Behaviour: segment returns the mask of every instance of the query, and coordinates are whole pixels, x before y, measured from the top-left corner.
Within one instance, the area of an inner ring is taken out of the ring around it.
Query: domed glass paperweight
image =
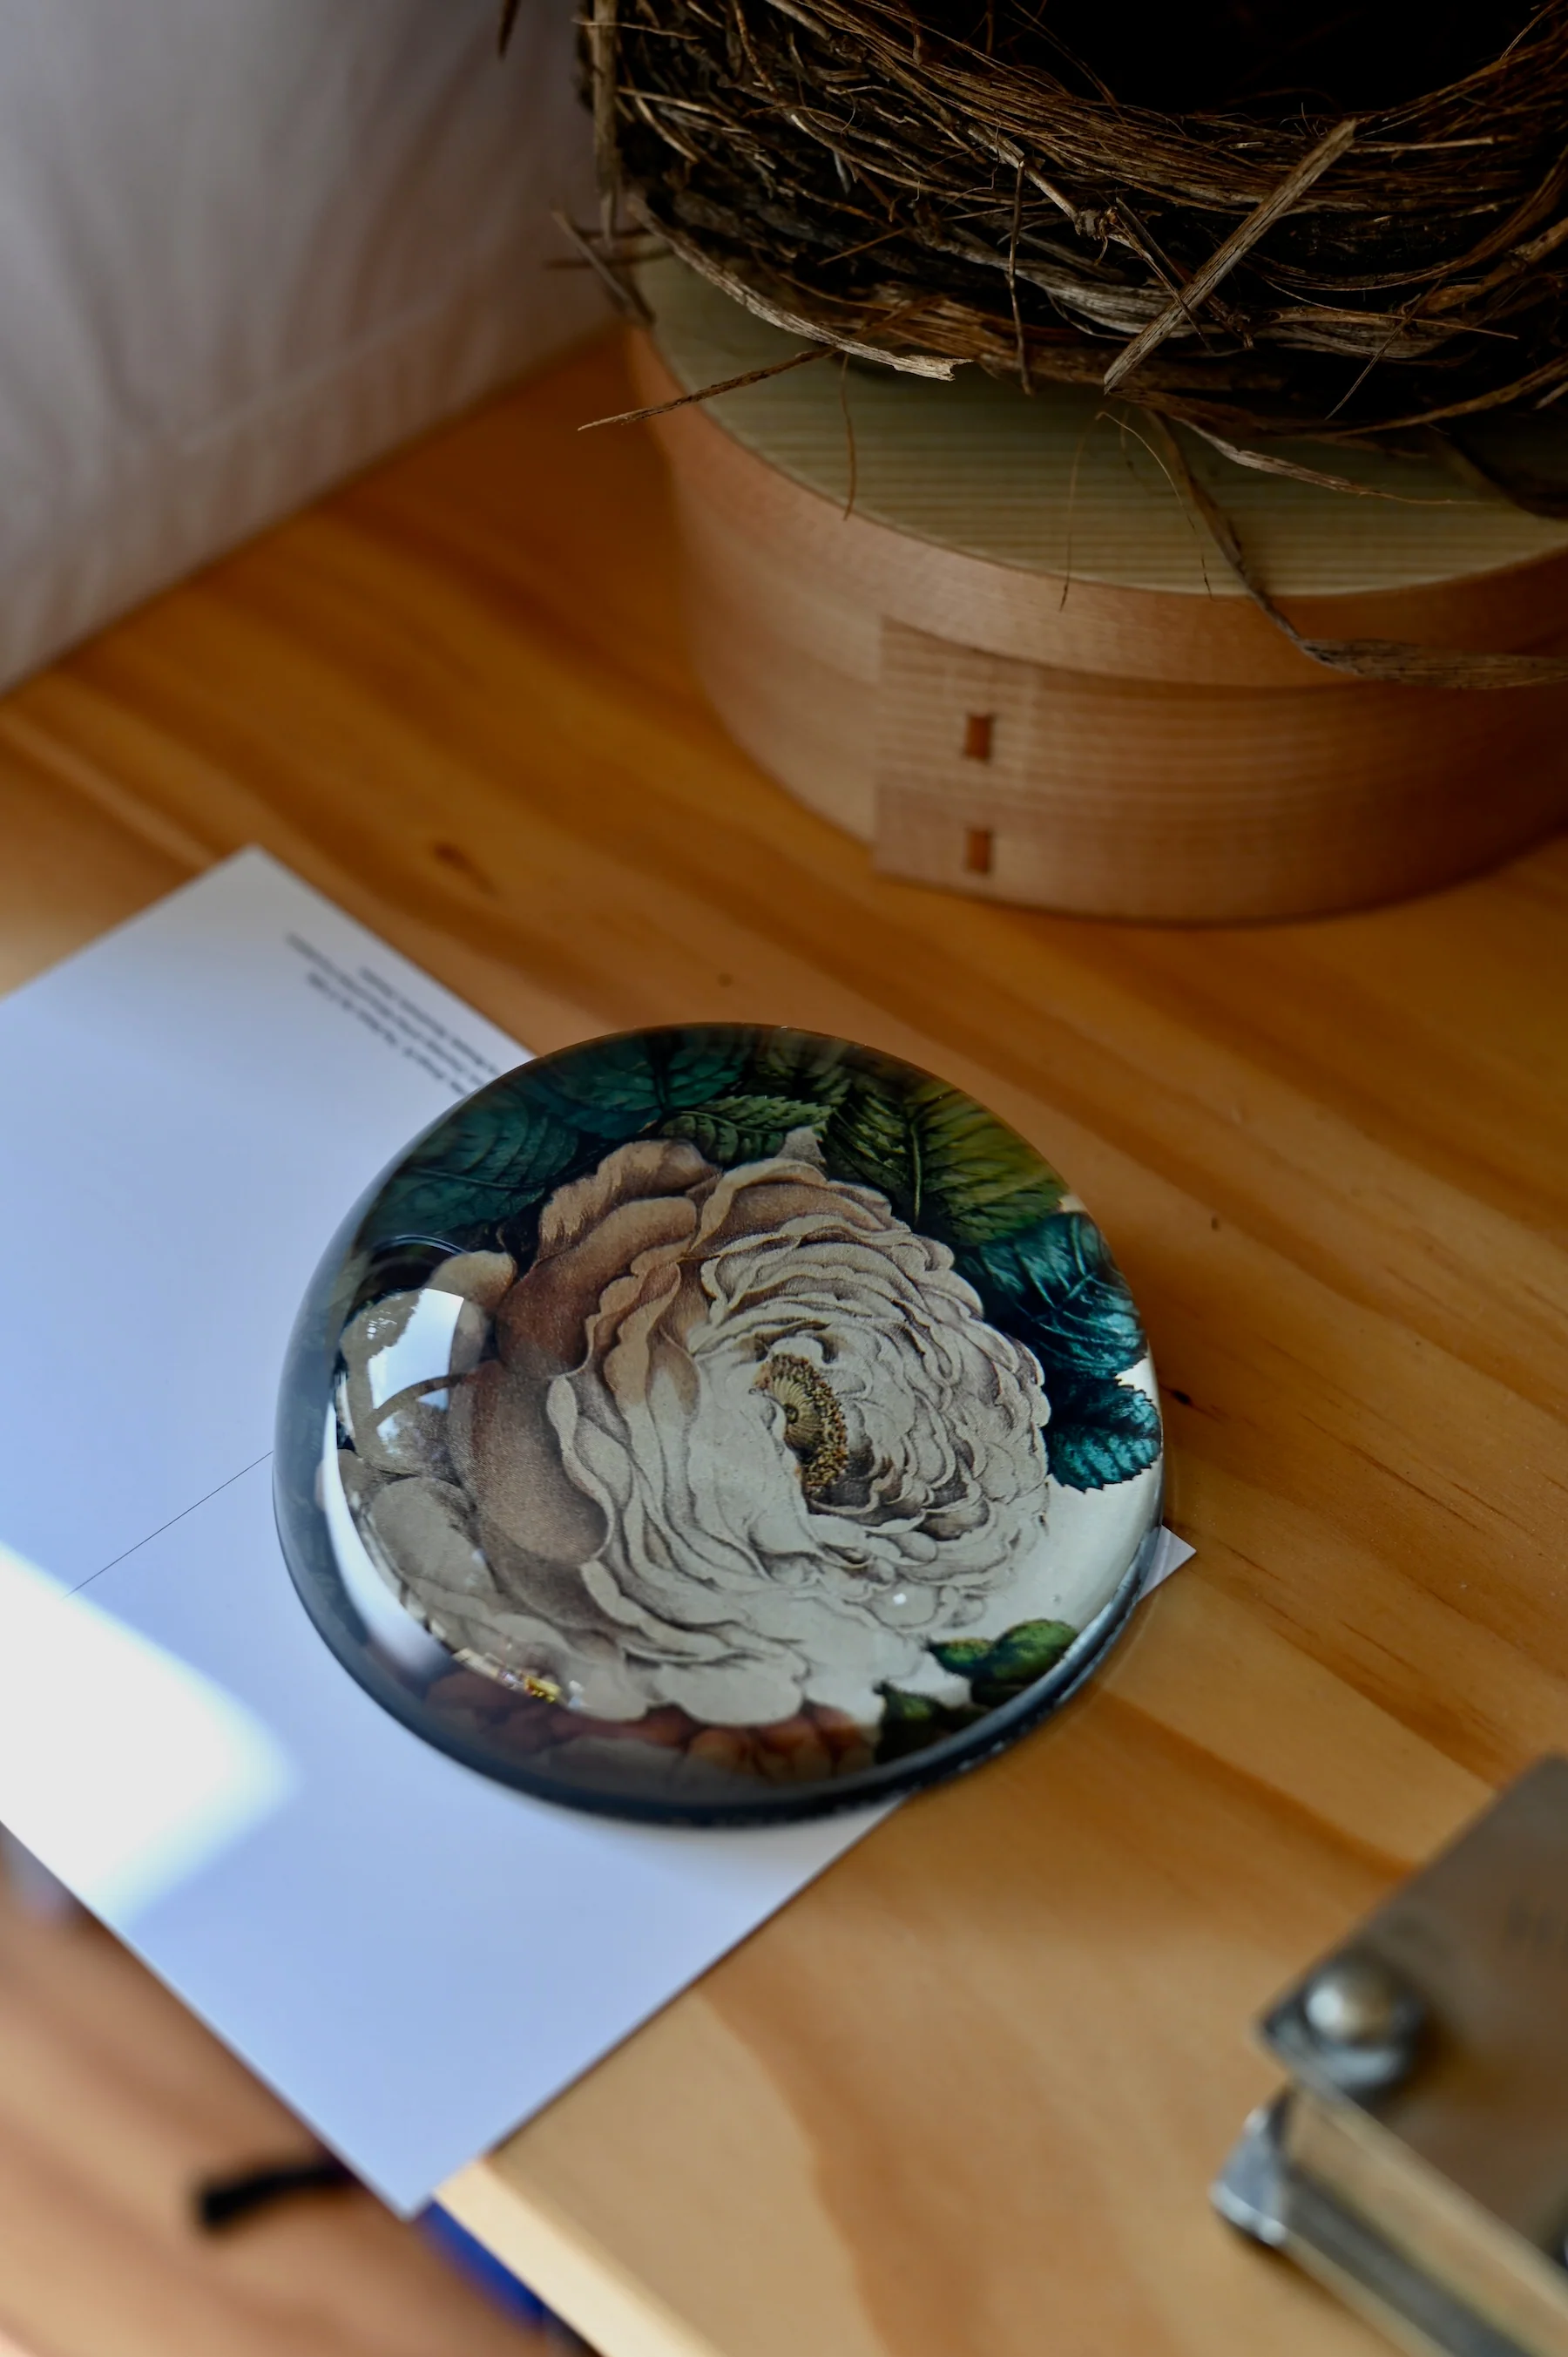
[[[320,1632],[355,1679],[414,1731],[476,1770],[551,1800],[628,1816],[715,1824],[789,1816],[883,1797],[966,1766],[1024,1732],[1075,1688],[1112,1641],[1136,1597],[1158,1528],[1162,1426],[1140,1318],[1096,1226],[1035,1149],[964,1092],[885,1053],[794,1031],[708,1025],[609,1037],[529,1063],[483,1089],[429,1130],[362,1200],[328,1251],[300,1314],[283,1383],[276,1462],[277,1521],[293,1578]]]

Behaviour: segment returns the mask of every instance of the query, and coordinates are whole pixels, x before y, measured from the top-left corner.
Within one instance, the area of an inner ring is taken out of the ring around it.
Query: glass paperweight
[[[1142,1322],[1097,1227],[1036,1149],[961,1090],[881,1052],[800,1032],[724,1024],[607,1037],[523,1065],[454,1109],[374,1185],[330,1246],[299,1317],[283,1383],[276,1462],[277,1518],[291,1574],[319,1631],[354,1678],[410,1728],[473,1769],[548,1799],[630,1817],[715,1824],[787,1817],[877,1799],[967,1766],[1025,1732],[1077,1686],[1113,1640],[1136,1598],[1158,1531],[1163,1436]]]

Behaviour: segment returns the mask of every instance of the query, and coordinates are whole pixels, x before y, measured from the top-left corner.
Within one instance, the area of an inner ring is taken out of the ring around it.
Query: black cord
[[[288,2196],[354,2185],[357,2180],[342,2161],[324,2153],[309,2160],[264,2166],[201,2180],[193,2190],[193,2209],[196,2223],[203,2232],[217,2233]]]

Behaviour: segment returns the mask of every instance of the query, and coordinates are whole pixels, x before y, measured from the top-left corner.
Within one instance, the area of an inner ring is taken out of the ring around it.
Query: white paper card
[[[270,1449],[279,1368],[301,1295],[335,1227],[370,1180],[424,1125],[524,1051],[263,855],[248,851],[16,994],[0,1009],[0,1214],[15,1272],[0,1332],[0,1538],[70,1586],[90,1577]]]
[[[1166,1528],[1162,1528],[1145,1573],[1140,1591],[1140,1597],[1146,1597],[1190,1559],[1195,1552],[1194,1547]]]
[[[0,1335],[0,1817],[395,2206],[404,2211],[560,2090],[856,1840],[880,1811],[745,1832],[645,1828],[591,1819],[503,1789],[435,1751],[378,1707],[331,1657],[293,1593],[273,1523],[269,1463],[276,1386],[295,1309],[332,1232],[365,1187],[426,1123],[525,1051],[261,853],[245,853],[17,994],[0,1009],[0,1228],[12,1241],[12,1274]],[[1176,1567],[1168,1541],[1148,1584]]]
[[[409,2209],[605,2052],[859,1836],[871,1813],[732,1835],[602,1824],[501,1789],[431,1749],[371,1703],[328,1652],[295,1598],[274,1535],[269,1460],[278,1375],[295,1308],[332,1232],[364,1188],[422,1126],[524,1051],[262,854],[245,853],[15,996],[0,1010],[0,1230],[13,1240],[0,1377],[0,1816],[396,2207]]]

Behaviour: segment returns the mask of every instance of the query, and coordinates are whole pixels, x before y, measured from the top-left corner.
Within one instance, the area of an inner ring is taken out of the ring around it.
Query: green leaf
[[[907,1211],[915,1183],[915,1167],[910,1151],[910,1130],[901,1091],[876,1072],[855,1072],[828,1124],[828,1165],[836,1176],[848,1176],[880,1189],[898,1211]]]
[[[988,1683],[1017,1686],[1031,1684],[1055,1666],[1079,1633],[1071,1624],[1046,1618],[1014,1625],[991,1649],[983,1673]]]
[[[881,1689],[885,1700],[884,1727],[901,1725],[913,1728],[928,1727],[935,1723],[944,1707],[937,1698],[910,1693],[887,1684]]]
[[[1079,1491],[1097,1490],[1125,1480],[1158,1463],[1162,1448],[1162,1423],[1157,1403],[1141,1389],[1112,1380],[1094,1378],[1072,1382],[1049,1392],[1052,1412],[1047,1433],[1050,1472],[1063,1486]]]
[[[1056,1665],[1079,1633],[1069,1624],[1051,1619],[1018,1623],[997,1640],[962,1640],[931,1645],[929,1649],[943,1668],[970,1680],[972,1701],[986,1708],[993,1708],[1014,1697]]]
[[[1068,1376],[1112,1377],[1139,1362],[1147,1348],[1135,1304],[1096,1225],[1084,1212],[1058,1213],[1018,1234],[993,1240],[958,1254],[957,1265],[980,1293],[992,1320],[1030,1345],[1040,1361],[1054,1407],[1058,1380]]]
[[[873,1067],[856,1073],[829,1125],[825,1143],[831,1168],[848,1172],[886,1194],[896,1211],[912,1225],[960,1247],[983,1245],[1032,1226],[1057,1210],[1064,1191],[1063,1182],[1031,1146],[964,1092],[930,1078],[908,1081],[891,1067]]]
[[[948,1238],[958,1245],[976,1245],[1013,1234],[1055,1212],[1065,1190],[1064,1182],[1028,1142],[963,1092],[932,1081],[916,1091],[913,1109],[917,1148],[921,1161],[924,1196],[937,1208]]]
[[[993,1651],[993,1641],[985,1639],[962,1639],[942,1643],[931,1643],[928,1649],[944,1669],[954,1674],[970,1677],[982,1668]]]
[[[950,1706],[932,1698],[884,1684],[880,1689],[884,1706],[876,1749],[877,1764],[907,1757],[972,1725],[983,1714],[972,1706]]]
[[[828,1125],[824,1143],[829,1166],[835,1175],[849,1175],[886,1194],[897,1212],[914,1222],[913,1208],[919,1192],[918,1170],[908,1104],[904,1088],[879,1069],[856,1071]]]
[[[878,1763],[902,1759],[929,1746],[945,1733],[943,1707],[934,1698],[914,1695],[889,1685],[882,1687],[884,1708],[875,1753]]]
[[[394,1173],[373,1204],[360,1233],[369,1244],[403,1233],[432,1234],[467,1248],[539,1200],[578,1153],[578,1135],[540,1104],[524,1074],[487,1088],[458,1109],[422,1141],[413,1157]]]
[[[724,1097],[672,1115],[663,1125],[663,1135],[688,1138],[710,1159],[726,1168],[779,1154],[789,1132],[804,1127],[820,1134],[830,1114],[828,1106],[783,1097],[757,1095]]]
[[[761,1034],[746,1071],[746,1085],[749,1092],[808,1100],[825,1108],[839,1103],[851,1083],[852,1072],[844,1059],[853,1053],[842,1040],[788,1029],[777,1029]]]
[[[639,1135],[679,1109],[697,1106],[726,1092],[743,1071],[751,1049],[751,1036],[739,1030],[691,1027],[592,1040],[532,1074],[536,1093],[559,1119],[607,1142],[620,1142]]]

